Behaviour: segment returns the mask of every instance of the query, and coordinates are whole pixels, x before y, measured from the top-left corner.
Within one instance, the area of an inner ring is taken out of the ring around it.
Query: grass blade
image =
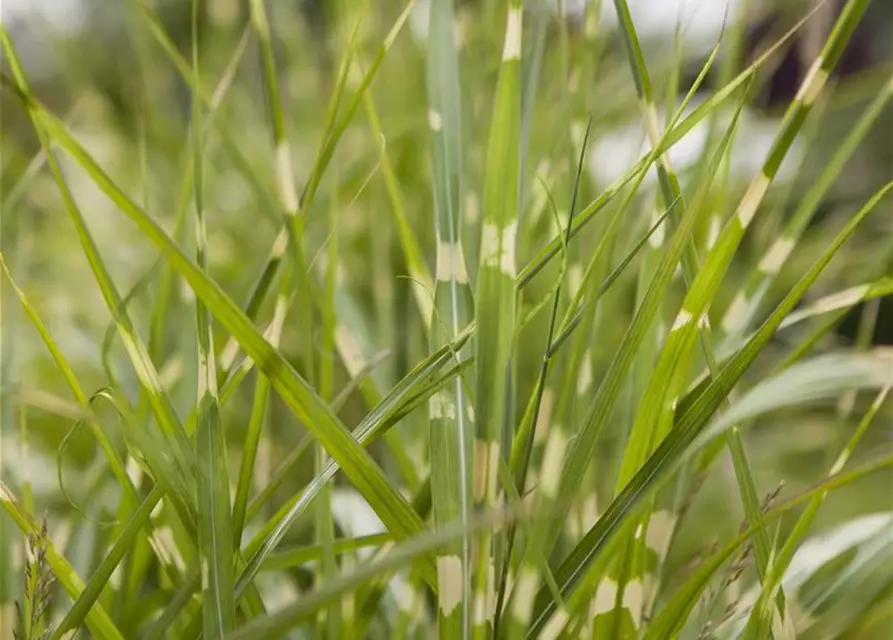
[[[521,66],[523,4],[518,0],[509,0],[507,13],[504,42],[487,153],[479,268],[476,289],[476,408],[477,432],[474,449],[474,498],[477,505],[491,510],[497,503],[497,472],[499,461],[511,445],[511,412],[509,408],[512,350],[514,340],[516,307],[515,293],[516,261],[515,248],[519,210],[520,168]],[[495,541],[485,532],[478,542],[477,565],[475,575],[474,636],[482,638],[492,631],[495,602]]]
[[[473,318],[473,307],[462,237],[462,217],[460,209],[462,186],[462,134],[460,112],[460,85],[454,39],[453,0],[435,0],[430,8],[427,74],[431,160],[434,178],[434,214],[437,243],[436,274],[431,340],[431,352],[454,340]],[[457,376],[455,380],[435,393],[429,400],[431,481],[433,512],[436,529],[457,521],[467,528],[472,512],[473,407],[462,376]],[[461,540],[442,549],[437,559],[439,594],[438,618],[440,638],[468,638],[471,631],[471,538],[466,534]],[[457,361],[470,354],[467,347],[456,354]]]
[[[198,534],[201,559],[203,620],[204,638],[218,640],[235,626],[235,606],[233,596],[232,518],[225,434],[220,420],[217,384],[216,359],[213,343],[211,315],[203,303],[196,301],[198,362],[196,456],[199,461],[197,476],[198,518]],[[196,227],[196,264],[203,273],[207,274],[207,237],[204,206],[202,116],[198,91],[200,72],[198,48],[199,0],[192,0],[192,65],[193,69],[192,114],[192,142],[194,187],[193,191]]]

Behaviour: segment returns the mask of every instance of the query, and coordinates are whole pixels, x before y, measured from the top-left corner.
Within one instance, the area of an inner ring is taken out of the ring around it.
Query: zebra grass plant
[[[87,107],[59,116],[30,77],[13,33],[1,26],[3,98],[25,116],[40,148],[30,149],[21,135],[4,139],[4,238],[3,463],[0,485],[0,633],[19,637],[172,638],[777,638],[884,638],[893,584],[889,502],[892,351],[872,342],[880,299],[893,293],[890,215],[891,168],[863,152],[893,97],[893,79],[884,68],[854,89],[834,79],[835,69],[870,2],[843,2],[756,166],[748,175],[732,157],[749,146],[749,108],[778,55],[822,13],[823,1],[793,8],[789,29],[744,65],[738,63],[747,20],[731,14],[693,82],[683,85],[688,54],[681,20],[672,45],[645,42],[627,0],[595,2],[570,21],[564,5],[521,1],[332,4],[325,34],[309,37],[295,7],[250,0],[241,27],[231,12],[193,0],[187,55],[149,2],[132,0],[126,13],[134,122],[118,128],[96,93],[86,92]],[[622,167],[610,128],[633,113],[641,121],[642,153]],[[863,174],[856,204],[818,215],[861,151]],[[860,330],[852,344],[835,337],[834,327],[860,304]],[[62,81],[79,82],[77,51],[60,42]],[[844,131],[830,154],[809,174],[829,123]],[[75,314],[93,352],[72,356]],[[177,85],[189,91],[188,117],[170,106]],[[341,58],[336,67],[307,60],[321,50]],[[704,132],[685,163],[674,153]],[[56,466],[58,483],[40,482]],[[612,17],[614,36],[599,21]]]

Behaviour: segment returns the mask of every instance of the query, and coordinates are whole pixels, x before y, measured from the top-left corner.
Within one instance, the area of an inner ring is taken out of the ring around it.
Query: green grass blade
[[[353,101],[348,105],[340,118],[336,117],[353,50],[348,49],[348,56],[329,106],[328,118],[309,179],[299,199],[295,193],[289,151],[285,141],[284,126],[280,129],[274,116],[275,137],[277,142],[275,171],[281,209],[272,204],[271,213],[278,220],[283,212],[293,211],[292,221],[301,219],[314,198],[320,181],[359,104],[359,100],[371,84],[386,54],[402,28],[412,5],[411,1],[408,7],[400,14],[361,82]],[[250,295],[244,311],[254,321],[262,306],[278,273],[291,241],[291,227],[287,224],[277,234],[262,273]],[[150,31],[185,82],[192,84],[192,71],[163,27],[159,18],[143,0],[135,0]],[[271,204],[269,196],[251,163],[241,155],[223,119],[219,117],[212,119],[216,130],[237,166],[261,201],[267,205]],[[231,336],[220,352],[219,383],[227,380],[238,357],[238,343]],[[253,4],[254,30],[267,35],[266,45],[262,43],[262,50],[269,51],[269,28],[263,3]],[[322,309],[322,298],[314,283],[307,278],[304,283],[315,309]],[[220,97],[219,89],[212,95],[199,85],[198,94],[213,112]],[[339,339],[338,349],[340,358],[345,361],[350,351],[349,346]],[[271,103],[272,114],[281,112],[281,105],[277,99]],[[266,69],[273,63],[271,50],[264,54]],[[299,276],[307,270],[298,268]],[[240,43],[240,48],[244,47],[245,41]],[[278,83],[274,94],[278,95]]]
[[[650,579],[653,590],[658,585],[651,575],[663,560],[664,542],[656,539],[661,534],[653,534],[650,550],[647,536],[630,541],[627,554],[614,567],[618,583],[615,610],[604,613],[600,629],[606,632],[600,636],[619,634],[623,637],[632,637],[643,616],[641,592],[645,581]],[[615,7],[624,36],[648,137],[653,147],[659,146],[660,138],[657,110],[651,88],[651,82],[635,28],[625,0],[615,0]],[[643,391],[646,420],[637,419],[633,426],[628,451],[635,455],[625,457],[617,487],[619,492],[631,476],[631,472],[641,464],[643,451],[650,451],[665,435],[672,422],[668,412],[651,419],[654,414],[651,408],[661,404],[654,402],[654,389],[667,382],[663,379]],[[760,515],[760,506],[755,485],[743,445],[737,431],[733,429],[729,432],[728,445],[731,453],[743,504],[751,521]],[[665,206],[679,209],[681,216],[686,205],[680,191],[679,180],[672,168],[666,155],[658,157],[657,168],[660,187]],[[699,260],[692,240],[682,255],[682,272],[686,285],[691,288],[699,272]],[[715,373],[717,368],[709,322],[698,322],[697,329],[709,368]],[[763,532],[758,532],[756,544],[760,566],[764,566],[768,556],[769,541]],[[652,526],[646,517],[641,526],[646,530],[669,529],[667,525],[656,521]],[[630,601],[637,611],[625,606],[627,587],[631,590]],[[666,519],[665,514],[656,512],[655,518]],[[623,616],[622,609],[626,609],[628,616]],[[652,594],[648,593],[645,600],[650,599]],[[712,58],[704,68],[709,68]]]
[[[325,283],[325,309],[322,319],[323,343],[323,353],[333,353],[336,327],[336,288],[339,263],[338,258],[337,214],[339,209],[339,201],[336,193],[332,198],[329,214],[329,238],[327,252]],[[327,483],[322,489],[320,497],[316,501],[314,531],[315,539],[324,551],[316,575],[317,582],[322,583],[335,575],[337,568],[334,546],[335,530],[332,508],[332,485]],[[334,638],[341,637],[343,624],[341,606],[334,605],[321,613],[321,617],[318,621],[318,633]],[[332,359],[326,358],[321,363],[319,376],[321,397],[331,405],[334,380],[334,368]],[[328,457],[324,449],[318,446],[315,451],[314,470],[317,475],[323,470],[328,462]]]
[[[277,147],[277,173],[284,210],[288,213],[290,224],[280,231],[273,246],[263,274],[251,296],[248,309],[258,309],[266,296],[269,288],[290,243],[300,239],[306,213],[313,201],[320,183],[338,144],[383,61],[385,56],[402,29],[413,5],[412,0],[398,17],[362,79],[351,102],[347,105],[342,117],[335,119],[343,84],[349,71],[353,47],[349,48],[348,57],[342,69],[342,75],[329,108],[329,119],[320,144],[320,148],[301,196],[297,198],[292,181],[290,154],[285,144],[284,132],[274,124]],[[269,38],[269,27],[261,0],[253,0],[252,5],[255,27],[261,35],[268,83],[276,83],[276,78]],[[322,301],[311,281],[304,279],[304,289],[312,295],[315,306],[321,307]],[[299,260],[295,272],[302,277],[306,270],[302,249],[293,247]],[[351,349],[339,340],[339,353],[345,361]],[[271,90],[271,107],[274,113],[281,112],[281,106]],[[231,341],[224,350],[234,362],[236,345]]]
[[[253,479],[258,450],[262,437],[262,429],[267,407],[270,385],[269,380],[264,376],[259,376],[256,385],[251,414],[245,440],[233,508],[233,537],[235,548],[239,548],[246,523],[246,513],[248,509],[248,499]],[[285,321],[288,308],[288,296],[290,289],[291,278],[290,268],[286,267],[282,279],[273,318],[265,334],[272,347],[278,347]]]
[[[515,278],[517,273],[515,249],[519,211],[520,173],[521,64],[523,4],[518,0],[508,2],[504,41],[487,152],[482,215],[479,270],[475,292],[477,329],[476,344],[476,401],[475,410],[477,432],[474,449],[474,500],[477,505],[490,509],[497,505],[497,472],[499,460],[509,452],[503,449],[511,446],[510,373],[516,319]],[[475,578],[474,637],[485,637],[493,623],[495,587],[495,560],[496,542],[486,533],[479,539]]]
[[[88,415],[92,414],[89,399],[83,390],[70,364],[49,332],[47,328],[26,296],[13,279],[2,253],[0,253],[0,265],[14,290],[22,306],[50,353],[62,376],[81,408]],[[89,422],[91,430],[106,457],[112,472],[127,497],[135,507],[138,501],[136,491],[126,472],[125,467],[109,437],[97,422],[91,419]]]
[[[473,307],[462,237],[462,217],[460,209],[462,188],[462,134],[460,112],[460,85],[454,39],[453,0],[434,0],[430,10],[427,61],[428,115],[431,163],[434,177],[434,214],[437,246],[434,303],[431,320],[431,350],[435,351],[443,345],[452,342],[469,324],[473,317]],[[472,511],[473,406],[460,376],[433,395],[429,403],[430,433],[431,488],[435,526],[440,528],[457,521],[467,527]],[[466,534],[461,540],[442,549],[437,559],[439,594],[438,618],[440,638],[469,637],[471,630],[471,539]],[[469,354],[467,348],[456,354],[457,360]]]
[[[420,385],[452,359],[452,354],[468,341],[470,332],[466,333],[453,343],[441,349],[415,368],[383,399],[381,404],[355,429],[354,436],[357,442],[365,446],[379,435],[382,429],[387,427],[403,405],[417,399],[420,392]],[[251,558],[237,586],[237,592],[251,579],[265,559],[276,547],[290,526],[316,496],[323,483],[329,481],[340,465],[334,460],[328,463],[324,472],[280,508],[276,515],[263,527],[245,547],[246,552]],[[426,392],[431,394],[436,386]],[[421,400],[427,399],[423,393]]]
[[[618,499],[623,500],[629,489],[636,486],[624,508],[635,511],[641,509],[644,493],[654,490],[654,484],[664,482],[668,474],[682,465],[686,459],[690,459],[709,442],[737,424],[774,410],[797,404],[835,396],[849,389],[888,387],[891,382],[890,356],[886,352],[867,356],[861,354],[824,356],[798,365],[760,383],[730,409],[708,424],[689,433],[692,423],[680,425],[679,431],[674,431],[631,482]],[[556,577],[565,592],[564,581],[574,575],[573,581],[582,580],[583,567],[579,562],[592,562],[591,549],[584,552],[582,543],[562,564],[556,573]],[[608,509],[599,523],[586,536],[602,535],[597,545],[603,549],[609,541],[610,533],[604,533],[605,519],[613,520],[616,501]],[[569,592],[568,601],[571,610],[575,609],[575,594],[585,593],[579,590]],[[719,406],[720,399],[716,397],[711,401],[715,408]],[[664,451],[671,460],[659,456]],[[541,594],[540,601],[545,601],[545,594]],[[699,412],[695,409],[686,416]],[[627,525],[620,524],[616,525],[628,529]],[[703,413],[699,419],[707,418]]]
[[[285,548],[270,555],[262,567],[262,571],[275,571],[319,561],[323,554],[323,545],[314,544],[290,548]],[[335,541],[332,547],[334,552],[339,555],[354,552],[359,549],[370,547],[378,547],[393,541],[393,536],[385,533],[349,538],[341,538]]]
[[[893,291],[893,277],[888,277],[868,284],[858,285],[824,296],[806,307],[790,314],[781,325],[780,329],[788,328],[813,317],[841,310],[847,310],[861,303],[890,295]]]
[[[196,301],[198,361],[196,455],[199,462],[197,472],[198,532],[202,581],[203,626],[205,639],[218,640],[235,626],[235,607],[233,595],[234,569],[232,546],[232,517],[225,433],[220,419],[215,352],[213,342],[211,315],[203,303]],[[193,82],[191,120],[194,187],[193,191],[196,227],[196,264],[203,273],[207,274],[207,237],[204,204],[204,191],[202,117],[198,91],[200,72],[198,46],[199,0],[193,0],[191,21]]]
[[[263,0],[251,0],[251,20],[258,37],[269,106],[272,118],[277,188],[281,207],[289,226],[288,236],[281,232],[274,247],[284,247],[284,241],[289,240],[294,253],[297,293],[302,298],[314,298],[314,286],[311,281],[304,244],[305,216],[315,189],[303,203],[299,201],[293,175],[291,151],[286,134],[281,95],[275,58],[272,46],[272,36]],[[310,384],[314,384],[317,371],[313,338],[315,327],[314,309],[312,305],[300,305],[299,323],[303,343],[301,351]]]

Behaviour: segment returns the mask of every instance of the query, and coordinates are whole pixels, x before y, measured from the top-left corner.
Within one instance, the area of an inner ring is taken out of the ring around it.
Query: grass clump
[[[889,485],[893,351],[874,342],[893,272],[889,220],[893,170],[871,143],[893,96],[890,67],[850,80],[834,74],[870,9],[868,0],[847,0],[832,15],[820,4],[784,8],[785,30],[747,63],[738,63],[748,21],[731,14],[692,76],[685,27],[677,26],[674,43],[648,37],[627,0],[589,4],[578,16],[539,2],[328,3],[314,10],[252,0],[244,6],[194,0],[185,13],[135,0],[120,13],[127,73],[97,86],[89,52],[59,38],[59,75],[88,105],[62,117],[47,84],[28,70],[16,32],[1,26],[3,104],[23,125],[3,141],[3,272],[13,306],[4,306],[3,438],[33,458],[3,450],[1,548],[29,548],[24,567],[6,550],[1,575],[3,615],[16,609],[15,638],[186,638],[495,637],[692,638],[885,637],[892,588]],[[742,151],[757,147],[755,105],[778,57],[806,32],[822,41],[756,160],[742,163]],[[623,152],[612,130],[634,123],[636,157],[607,182],[598,166]],[[59,483],[42,482],[40,464],[55,452]],[[848,313],[860,323],[851,341],[834,331]],[[859,188],[845,189],[854,162],[861,163]],[[50,514],[38,527],[35,508]]]

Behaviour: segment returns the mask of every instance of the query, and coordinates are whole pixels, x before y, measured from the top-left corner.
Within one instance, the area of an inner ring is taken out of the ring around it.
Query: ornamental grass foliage
[[[131,0],[99,8],[86,0],[66,19],[44,9],[44,22],[9,9],[2,25],[2,418],[0,462],[0,638],[194,639],[315,638],[887,638],[893,625],[893,454],[891,450],[893,349],[883,342],[893,284],[893,75],[888,38],[893,12],[884,2],[812,0],[791,3],[496,0],[335,1]]]

